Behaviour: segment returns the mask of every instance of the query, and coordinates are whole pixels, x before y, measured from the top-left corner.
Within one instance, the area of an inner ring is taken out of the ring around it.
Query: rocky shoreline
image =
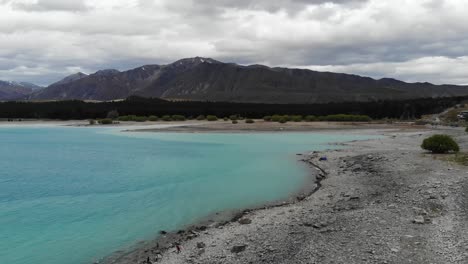
[[[287,206],[303,200],[312,195],[320,189],[322,180],[326,178],[327,172],[320,167],[317,163],[310,158],[310,154],[303,158],[304,154],[297,154],[298,158],[298,162],[306,162],[310,167],[310,174],[311,180],[306,183],[305,186],[295,193],[291,194],[289,198],[246,209],[221,212],[208,216],[203,220],[174,232],[170,232],[163,230],[159,231],[159,238],[148,242],[142,242],[127,251],[120,250],[102,260],[94,262],[96,263],[113,264],[136,263],[147,263],[148,257],[151,263],[159,263],[164,254],[176,251],[175,244],[180,245],[197,237],[202,234],[206,234],[209,230],[214,228],[221,229],[225,226],[232,223],[238,223],[242,225],[250,224],[251,220],[247,218],[249,214],[259,210],[267,210],[279,207]],[[203,249],[202,243],[197,245],[197,248]],[[313,152],[317,156],[320,152]]]
[[[435,133],[446,133],[455,136],[462,149],[468,149],[468,136],[461,129],[441,128],[437,130],[423,130],[377,131],[387,136],[380,139],[346,143],[348,148],[304,155],[300,158],[312,165],[319,175],[317,188],[313,195],[299,196],[294,203],[244,211],[227,222],[186,231],[182,236],[187,238],[180,241],[181,252],[177,253],[172,245],[158,251],[153,247],[140,248],[130,257],[113,263],[145,263],[149,256],[152,263],[204,263],[408,263],[468,263],[468,205],[466,195],[468,191],[468,168],[446,161],[441,157],[425,154],[419,147],[422,139],[427,135]],[[319,163],[318,158],[324,154],[329,159]]]

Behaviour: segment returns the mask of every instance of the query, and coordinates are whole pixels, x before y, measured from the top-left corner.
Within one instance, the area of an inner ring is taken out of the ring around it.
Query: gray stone
[[[418,224],[424,224],[425,222],[424,217],[422,216],[418,216],[413,219],[413,223]]]
[[[249,224],[253,223],[251,222],[253,221],[247,218],[243,218],[238,221],[238,222],[243,225]]]
[[[236,245],[238,246],[233,246],[231,250],[232,253],[239,253],[245,251],[245,250],[247,247],[247,245]]]
[[[206,247],[206,244],[203,242],[198,242],[197,244],[197,248],[201,248],[199,249],[204,248]]]

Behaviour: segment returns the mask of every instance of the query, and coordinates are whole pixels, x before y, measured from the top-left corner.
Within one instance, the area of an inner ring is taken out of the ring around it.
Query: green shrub
[[[465,133],[466,131],[468,134],[468,127],[466,127],[465,129]]]
[[[346,121],[361,122],[368,122],[372,120],[369,116],[365,115],[353,115],[341,114],[338,114],[334,115],[329,115],[321,117],[319,117],[319,120],[322,121],[333,121],[342,122]]]
[[[282,117],[283,116],[278,115],[274,115],[271,117],[271,121],[276,122],[280,122],[280,121]]]
[[[272,121],[272,116],[265,116],[264,115],[263,120],[268,122],[271,121]]]
[[[203,115],[199,115],[196,119],[200,121],[203,120],[204,120],[207,118]]]
[[[229,119],[233,121],[234,120],[238,120],[239,118],[239,116],[237,115],[231,115],[230,114]]]
[[[229,121],[229,118],[228,117],[224,117],[223,120],[225,121]]]
[[[186,119],[186,117],[182,115],[173,115],[172,118],[172,120],[177,121],[185,121]]]
[[[232,124],[238,124],[238,121],[236,120],[232,120]]]
[[[271,121],[276,122],[285,123],[292,120],[292,116],[286,115],[274,115],[271,117]],[[296,118],[301,119],[303,118],[299,116],[296,116]]]
[[[108,118],[104,119],[100,119],[98,122],[99,124],[104,125],[113,124],[113,120]]]
[[[212,115],[208,115],[206,119],[209,121],[217,121],[218,120],[217,116]]]
[[[89,125],[95,125],[96,123],[96,121],[94,120],[89,120]]]
[[[290,116],[290,121],[297,122],[302,122],[303,118],[301,115],[292,115],[294,116]]]
[[[250,119],[246,119],[245,123],[250,124],[256,123],[253,121],[255,120]]]
[[[130,121],[130,119],[128,115],[126,116],[119,116],[118,120],[121,121]]]
[[[132,116],[132,121],[141,122],[145,122],[149,119],[145,116]]]
[[[127,115],[125,116],[119,116],[118,119],[120,121],[133,121],[142,122],[142,120],[143,119],[143,117],[135,116],[137,115]],[[143,120],[143,121],[147,121],[146,120],[146,117],[144,117],[145,120]]]
[[[163,121],[172,121],[172,117],[169,115],[164,115],[162,118]]]
[[[310,122],[316,121],[318,120],[316,116],[312,115],[308,115],[305,117],[305,121]]]
[[[431,151],[433,153],[446,153],[451,151],[455,152],[459,152],[459,147],[457,143],[453,140],[453,138],[447,135],[434,135],[430,137],[425,139],[424,138],[423,144],[422,142],[421,148]]]
[[[148,120],[151,121],[157,121],[160,119],[156,116],[152,115],[148,117]]]

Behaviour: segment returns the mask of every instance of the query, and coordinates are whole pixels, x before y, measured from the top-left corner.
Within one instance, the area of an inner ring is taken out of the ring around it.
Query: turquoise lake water
[[[329,148],[326,143],[368,138],[363,136],[343,136],[336,134],[290,133],[210,134],[172,133],[124,133],[107,128],[29,127],[2,127],[0,131],[0,263],[17,264],[73,264],[90,263],[112,253],[116,250],[127,248],[142,240],[155,238],[159,230],[176,230],[212,213],[228,209],[242,208],[283,198],[300,188],[309,175],[304,164],[297,161],[296,153]]]

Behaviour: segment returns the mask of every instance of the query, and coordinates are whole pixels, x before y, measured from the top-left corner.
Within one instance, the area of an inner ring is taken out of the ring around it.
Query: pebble
[[[425,220],[423,216],[418,216],[413,219],[413,223],[418,224],[424,224],[425,222]]]

